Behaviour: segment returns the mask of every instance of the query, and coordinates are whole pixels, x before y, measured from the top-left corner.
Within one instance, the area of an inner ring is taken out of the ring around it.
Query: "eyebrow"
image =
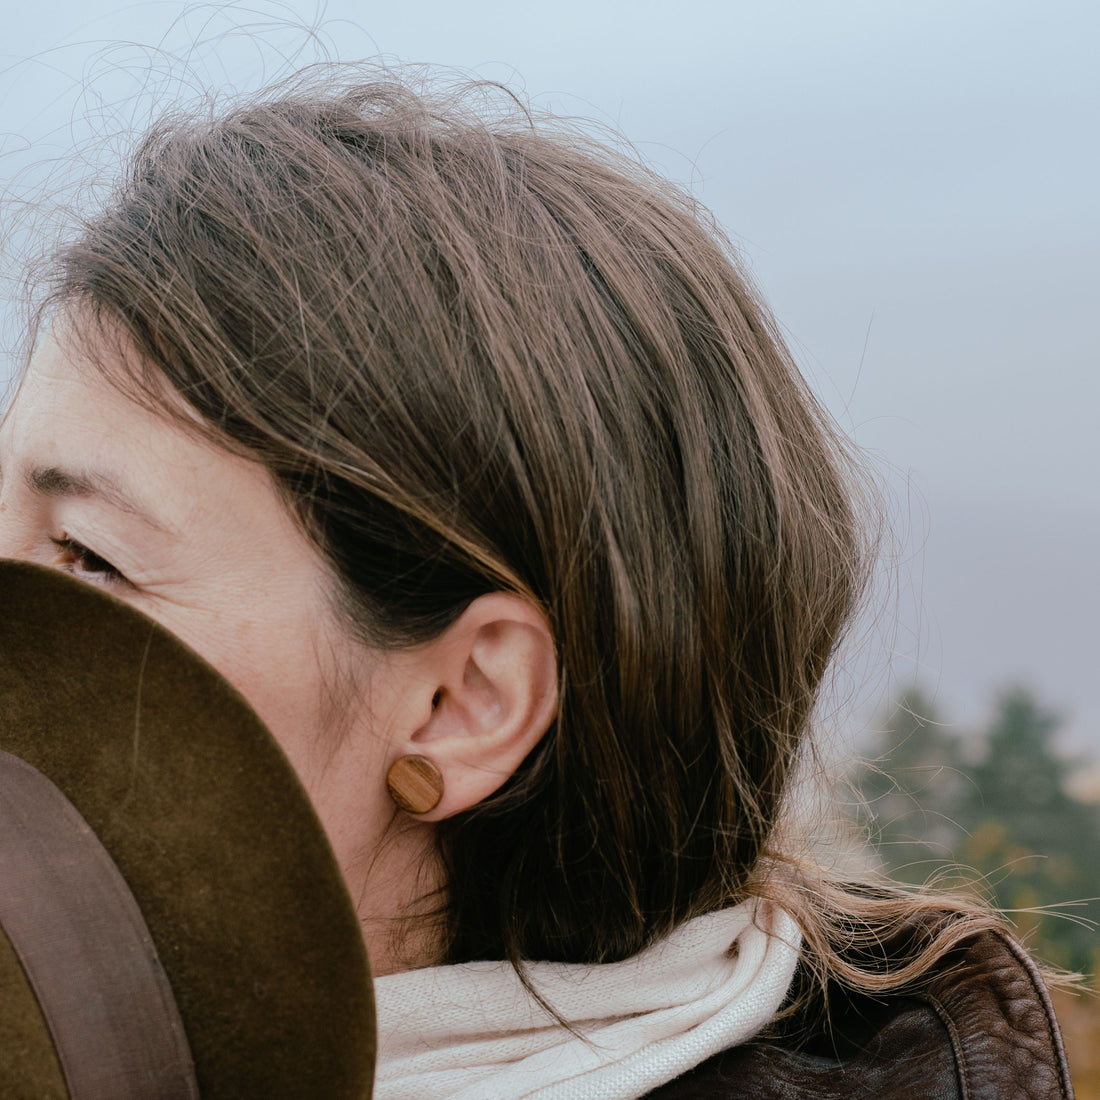
[[[114,479],[101,472],[84,470],[70,470],[56,466],[37,466],[27,470],[24,480],[27,487],[38,495],[49,498],[98,498],[117,510],[134,517],[152,529],[167,534],[178,534],[175,528],[158,518],[149,510],[123,490]],[[3,471],[0,469],[0,484],[3,480]]]

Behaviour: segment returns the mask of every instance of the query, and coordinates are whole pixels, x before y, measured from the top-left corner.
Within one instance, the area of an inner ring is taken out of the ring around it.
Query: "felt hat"
[[[60,992],[64,1012],[77,1015],[76,1035],[97,1033],[79,1014],[102,1019],[157,1015],[95,987],[97,965],[110,983],[119,967],[84,958],[80,940],[95,921],[94,896],[111,874],[73,870],[66,854],[85,842],[62,841],[62,857],[34,855],[39,841],[33,821],[22,841],[23,820],[55,794],[74,809],[41,814],[47,832],[69,815],[78,833],[101,845],[127,887],[147,931],[144,963],[167,978],[166,1018],[174,1052],[153,1058],[190,1060],[199,1096],[228,1098],[359,1098],[371,1095],[375,1046],[374,1011],[368,965],[356,915],[330,847],[303,788],[270,733],[231,686],[175,637],[124,603],[54,570],[6,560],[0,563],[0,802],[0,925],[0,1096],[44,1098],[114,1094],[109,1083],[75,1086],[55,1038],[62,1028],[34,985],[35,968],[68,967]],[[28,870],[62,885],[64,920],[37,896],[24,900],[17,878]],[[35,932],[53,921],[58,927],[42,945],[21,946],[18,925]],[[109,919],[108,939],[126,922]]]

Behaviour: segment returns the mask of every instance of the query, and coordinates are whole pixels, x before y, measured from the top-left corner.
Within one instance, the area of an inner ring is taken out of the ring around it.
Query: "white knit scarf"
[[[691,920],[658,944],[623,962],[593,966],[534,962],[528,971],[537,991],[583,1036],[579,1039],[552,1019],[531,999],[509,964],[485,962],[421,969],[375,979],[379,1040],[375,1100],[629,1100],[670,1081],[719,1051],[747,1040],[767,1024],[786,996],[797,962],[801,937],[790,915],[766,903],[753,900]]]

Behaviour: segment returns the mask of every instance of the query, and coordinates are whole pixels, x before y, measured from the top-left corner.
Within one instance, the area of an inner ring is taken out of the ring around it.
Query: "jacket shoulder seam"
[[[925,1001],[932,1009],[949,1034],[959,1087],[959,1100],[970,1100],[971,1095],[969,1074],[963,1045],[955,1023],[947,1009],[938,998],[931,994],[925,993],[920,995],[920,999]]]
[[[1048,990],[1034,962],[1023,949],[1012,937],[1002,934],[997,934],[1023,968],[1042,1006],[1048,1035],[1055,1058],[1060,1088],[1064,1098],[1072,1098],[1074,1095],[1068,1072],[1068,1064],[1060,1031],[1054,1022],[1056,1018]]]

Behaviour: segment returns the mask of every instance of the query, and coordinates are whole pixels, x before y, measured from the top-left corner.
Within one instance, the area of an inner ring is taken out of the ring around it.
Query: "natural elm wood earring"
[[[412,814],[424,814],[434,809],[442,798],[444,783],[442,773],[431,760],[421,755],[406,755],[397,759],[387,772],[386,783],[390,796],[398,807]]]

